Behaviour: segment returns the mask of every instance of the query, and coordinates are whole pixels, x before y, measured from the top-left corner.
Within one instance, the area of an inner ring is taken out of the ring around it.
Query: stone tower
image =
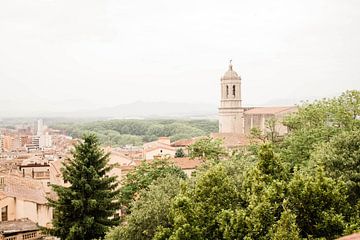
[[[219,133],[233,133],[240,134],[244,133],[244,110],[241,104],[241,77],[234,71],[230,60],[229,70],[228,70],[221,79],[221,100],[219,110]]]

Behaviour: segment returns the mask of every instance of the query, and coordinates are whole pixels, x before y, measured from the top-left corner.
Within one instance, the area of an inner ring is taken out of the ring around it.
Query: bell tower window
[[[229,94],[229,87],[230,86],[226,85],[226,94],[227,98]]]
[[[233,85],[233,95],[235,98],[236,89],[235,85]]]

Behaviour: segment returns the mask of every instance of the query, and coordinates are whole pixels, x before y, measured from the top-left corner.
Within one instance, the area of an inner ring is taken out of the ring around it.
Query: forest
[[[141,164],[122,181],[120,191],[120,200],[123,212],[120,225],[110,230],[106,236],[107,240],[133,239],[176,240],[225,239],[229,240],[240,239],[330,239],[360,231],[360,91],[347,91],[338,97],[303,103],[299,108],[298,112],[286,118],[284,122],[291,132],[284,138],[274,137],[274,133],[266,132],[253,135],[259,139],[249,146],[235,151],[229,151],[222,147],[221,142],[210,138],[201,139],[189,148],[191,158],[201,158],[204,163],[191,177],[187,177],[175,166],[164,160]]]
[[[141,145],[145,142],[149,142],[163,136],[170,137],[171,141],[175,141],[181,139],[186,139],[199,136],[205,136],[213,132],[218,132],[218,122],[214,120],[188,120],[166,119],[145,119],[143,120],[108,120],[89,122],[58,122],[51,125],[52,128],[62,130],[67,134],[73,137],[79,138],[86,133],[94,133],[103,145],[117,147],[117,146],[132,145],[136,146]]]

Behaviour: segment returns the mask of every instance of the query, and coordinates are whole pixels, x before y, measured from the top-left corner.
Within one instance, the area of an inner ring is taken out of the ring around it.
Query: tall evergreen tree
[[[120,205],[117,199],[119,192],[117,189],[118,183],[115,177],[108,176],[107,173],[111,170],[112,166],[108,165],[109,158],[109,154],[104,152],[100,147],[98,140],[95,135],[91,134],[83,136],[83,141],[75,146],[72,159],[62,168],[63,179],[71,185],[67,187],[65,186],[54,185],[53,189],[58,196],[56,200],[49,199],[50,204],[54,209],[53,227],[50,231],[51,234],[58,237],[63,240],[79,240],[102,239],[109,227],[119,224],[119,220],[113,217]]]

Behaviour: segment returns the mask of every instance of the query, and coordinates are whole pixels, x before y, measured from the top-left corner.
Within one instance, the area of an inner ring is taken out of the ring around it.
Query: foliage
[[[49,199],[50,205],[54,210],[53,228],[50,232],[61,239],[74,240],[102,239],[109,227],[118,224],[118,220],[112,217],[119,208],[119,203],[116,198],[118,194],[116,177],[111,177],[106,174],[113,168],[108,165],[109,158],[109,154],[105,154],[99,145],[97,138],[93,135],[86,135],[81,143],[77,144],[73,153],[73,158],[66,164],[62,170],[63,177],[70,185],[69,187],[54,185],[53,190],[57,193],[58,199],[54,200]]]
[[[279,120],[278,120],[274,118],[269,118],[271,119],[267,119],[265,123],[265,129],[263,132],[262,130],[258,128],[254,128],[250,129],[250,140],[255,143],[259,141],[264,142],[262,143],[269,142],[276,143],[280,141],[281,139],[280,135],[279,134],[276,129],[277,124],[279,124]]]
[[[283,158],[291,162],[292,166],[299,164],[306,165],[308,162],[311,154],[318,144],[329,141],[334,136],[344,131],[348,131],[360,129],[360,123],[359,119],[360,113],[360,91],[347,91],[337,98],[319,100],[312,103],[306,103],[300,107],[297,113],[291,115],[285,119],[284,123],[291,131],[289,135],[285,138],[281,147]]]
[[[183,149],[181,148],[180,148],[176,150],[175,155],[176,158],[180,158],[185,157],[185,153]]]
[[[174,223],[174,229],[169,239],[177,240],[184,239],[219,239],[221,235],[216,218],[222,209],[227,209],[236,204],[237,194],[235,183],[226,173],[225,169],[221,166],[217,166],[212,168],[199,177],[193,188],[189,188],[183,193],[176,197],[174,203],[172,211]]]
[[[161,227],[165,228],[171,226],[170,209],[171,200],[180,192],[180,182],[181,178],[175,177],[172,175],[167,175],[167,176],[156,179],[153,183],[148,186],[148,189],[141,189],[139,199],[135,201],[130,215],[126,216],[125,223],[115,228],[108,234],[106,239],[112,239],[116,240],[125,239],[136,239],[140,240],[144,239],[152,239],[157,229]]]
[[[223,146],[221,140],[215,139],[208,137],[206,138],[202,138],[193,144],[189,146],[189,156],[192,158],[200,158],[205,160],[209,160],[218,161],[223,157],[227,156],[227,152]]]
[[[296,215],[289,210],[287,209],[283,211],[280,218],[272,228],[270,231],[270,238],[274,240],[282,240],[286,239],[299,240],[301,239],[299,235],[299,229],[296,223]]]
[[[314,237],[324,237],[328,239],[341,234],[345,228],[345,219],[347,211],[350,207],[346,200],[346,188],[343,182],[338,182],[331,178],[326,177],[322,169],[318,168],[314,177],[300,171],[296,171],[292,179],[288,185],[288,206],[297,215],[297,223],[302,237],[307,237],[310,235]]]
[[[95,133],[103,145],[118,146],[122,146],[130,144],[133,145],[141,145],[145,142],[153,141],[162,136],[170,137],[173,142],[180,139],[186,139],[199,136],[204,136],[218,131],[218,125],[217,121],[203,120],[108,120],[106,121],[84,122],[71,123],[67,122],[53,124],[51,127],[65,131],[68,134],[73,137],[79,137],[86,133]]]
[[[330,141],[319,146],[316,150],[312,155],[312,165],[319,165],[323,166],[325,171],[327,175],[335,179],[339,179],[345,181],[349,190],[349,200],[352,204],[356,204],[360,199],[359,193],[360,191],[360,130],[355,130],[357,131],[344,132],[334,137]]]
[[[142,161],[140,165],[138,166],[132,171],[127,174],[125,178],[122,182],[120,192],[120,201],[122,205],[123,211],[130,212],[131,204],[132,201],[139,197],[140,191],[144,189],[148,189],[149,185],[154,181],[159,178],[171,175],[175,177],[179,177],[185,179],[186,175],[180,168],[176,166],[172,163],[165,159],[156,159],[151,162]]]

